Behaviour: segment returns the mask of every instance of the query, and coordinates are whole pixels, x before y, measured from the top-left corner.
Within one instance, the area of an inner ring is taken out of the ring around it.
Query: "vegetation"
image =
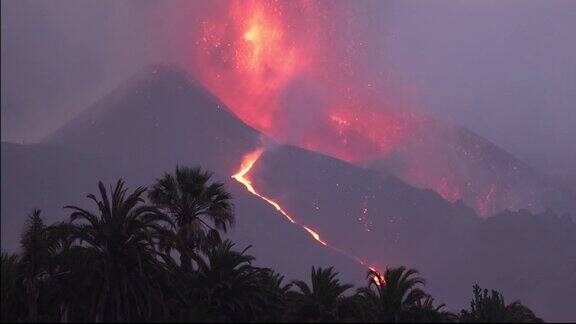
[[[338,273],[333,272],[333,268],[324,269],[320,268],[316,269],[312,266],[311,277],[312,287],[303,281],[293,281],[294,290],[289,292],[289,298],[291,306],[287,315],[291,320],[298,321],[312,321],[317,322],[332,321],[336,321],[340,319],[346,319],[350,317],[347,311],[347,306],[349,306],[350,299],[344,296],[344,293],[354,286],[347,284],[341,284],[337,278]]]
[[[461,321],[477,323],[479,322],[484,323],[488,322],[493,323],[516,323],[520,322],[527,323],[538,323],[543,322],[541,318],[536,317],[534,313],[528,308],[517,301],[507,305],[504,301],[504,297],[499,292],[492,290],[489,295],[487,288],[483,290],[477,285],[473,286],[474,298],[471,303],[471,310],[462,310],[460,317]]]
[[[99,195],[87,195],[96,207],[93,211],[74,206],[66,206],[71,212],[68,221],[46,226],[39,210],[34,210],[29,216],[21,238],[20,254],[1,253],[1,321],[212,321],[271,322],[288,321],[311,322],[340,321],[391,322],[542,322],[532,311],[518,302],[505,304],[503,296],[494,290],[491,294],[475,285],[470,309],[454,314],[444,310],[444,305],[435,305],[434,299],[424,291],[425,281],[416,270],[403,267],[389,268],[383,274],[370,270],[367,275],[367,285],[354,291],[352,285],[341,283],[333,268],[312,268],[310,280],[284,283],[284,277],[270,269],[253,266],[254,258],[247,253],[249,247],[240,251],[228,240],[222,241],[220,236],[234,221],[231,197],[222,184],[210,182],[211,173],[195,168],[176,168],[175,174],[166,174],[149,190],[140,187],[130,193],[121,180],[107,191],[103,183],[98,183]],[[149,203],[143,198],[147,192]]]
[[[181,267],[185,270],[191,270],[193,254],[199,250],[204,252],[209,250],[215,245],[221,242],[219,231],[225,232],[228,226],[233,224],[234,220],[230,194],[224,188],[223,183],[210,183],[211,173],[198,168],[176,167],[175,174],[166,174],[161,178],[156,180],[156,184],[150,190],[148,195],[150,199],[163,213],[172,218],[176,226],[176,233],[175,238],[170,245],[165,245],[165,249],[176,248],[180,255]]]

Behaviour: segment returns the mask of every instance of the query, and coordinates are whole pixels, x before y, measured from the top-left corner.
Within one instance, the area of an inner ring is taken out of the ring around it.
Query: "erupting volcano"
[[[309,312],[306,304],[277,302],[305,290],[292,284],[288,295],[278,294],[288,280],[325,281],[365,294],[375,285],[387,285],[379,270],[402,267],[419,270],[419,274],[383,271],[390,286],[395,279],[426,278],[425,292],[457,314],[470,306],[472,284],[501,291],[508,300],[520,300],[548,320],[574,320],[573,298],[576,285],[576,177],[576,169],[549,176],[528,165],[532,163],[550,172],[572,164],[570,122],[573,102],[569,69],[573,65],[569,29],[559,23],[568,10],[548,4],[499,6],[462,4],[453,9],[405,2],[292,0],[214,0],[111,4],[101,2],[72,8],[68,2],[31,5],[21,1],[2,1],[2,19],[7,11],[7,58],[2,78],[2,122],[10,127],[2,134],[1,229],[2,256],[17,267],[26,257],[27,237],[34,234],[39,209],[46,229],[73,222],[76,227],[110,215],[85,199],[108,201],[103,185],[125,182],[122,192],[112,191],[112,206],[122,201],[147,223],[137,230],[146,243],[125,246],[149,259],[144,273],[120,274],[122,280],[143,279],[142,289],[200,299],[212,291],[220,296],[198,310],[177,299],[167,307],[140,312],[147,300],[126,300],[132,307],[123,319],[162,319],[231,320],[234,312],[246,321],[290,319],[298,310],[313,315],[311,319],[353,319],[345,312]],[[178,264],[194,278],[205,277],[202,289],[177,291],[154,280],[180,275]],[[43,293],[36,306],[39,318],[60,318],[60,306],[45,302]],[[185,258],[171,260],[184,244],[197,255],[191,273]],[[247,274],[247,281],[229,277],[226,292],[212,275],[228,273]],[[65,205],[92,214],[84,220]],[[65,283],[52,275],[46,288]],[[428,315],[419,308],[410,304],[410,314]],[[359,318],[376,319],[382,311],[376,302],[373,316]],[[502,20],[493,24],[484,29],[488,17]],[[22,289],[16,270],[13,288]],[[135,270],[133,259],[121,267]],[[43,125],[29,127],[38,117]]]
[[[382,90],[388,86],[367,76],[359,62],[363,59],[363,37],[342,6],[310,1],[233,1],[221,11],[202,21],[200,40],[196,44],[192,65],[198,79],[232,110],[241,120],[278,141],[329,155],[342,160],[396,175],[414,186],[433,189],[450,202],[462,200],[484,217],[504,209],[543,208],[542,193],[548,190],[546,183],[528,167],[473,133],[419,113],[393,92]],[[333,22],[344,21],[348,23],[344,29]]]

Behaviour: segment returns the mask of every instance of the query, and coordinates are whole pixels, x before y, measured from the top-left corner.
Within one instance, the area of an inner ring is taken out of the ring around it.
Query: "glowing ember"
[[[312,230],[308,227],[303,225],[302,227],[310,234],[314,237],[315,240],[321,243],[321,244],[326,246],[327,244],[323,241],[320,238],[319,234]]]
[[[254,187],[253,183],[247,176],[247,174],[252,168],[263,152],[263,149],[258,149],[245,155],[243,158],[240,169],[236,174],[232,175],[232,178],[244,185],[247,190],[254,195],[265,201],[272,206],[292,223],[301,226],[306,232],[310,234],[312,238],[324,246],[343,254],[354,259],[359,263],[367,267],[372,270],[376,271],[374,267],[368,266],[366,262],[357,257],[353,256],[346,252],[340,249],[330,245],[321,239],[320,235],[316,231],[305,225],[299,224],[275,201],[259,193]]]

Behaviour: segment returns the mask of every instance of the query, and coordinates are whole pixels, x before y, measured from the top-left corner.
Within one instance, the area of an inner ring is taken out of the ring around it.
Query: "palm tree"
[[[416,286],[425,284],[425,280],[417,276],[419,272],[414,269],[407,269],[404,267],[386,269],[384,276],[373,270],[368,271],[369,286],[358,289],[358,296],[365,308],[362,313],[363,320],[368,321],[397,322],[411,320],[413,308],[428,294]]]
[[[341,311],[345,298],[343,295],[345,291],[353,287],[351,284],[341,284],[337,277],[338,273],[333,271],[332,267],[326,269],[320,268],[316,269],[312,266],[311,279],[312,287],[302,281],[293,281],[293,285],[297,287],[297,290],[291,294],[292,305],[291,314],[289,314],[290,319],[297,321],[335,321],[341,319]]]
[[[99,207],[96,213],[74,206],[65,206],[73,211],[70,217],[70,224],[67,229],[67,236],[74,243],[67,253],[74,256],[74,263],[69,264],[71,270],[70,285],[78,293],[77,300],[67,300],[68,313],[77,314],[83,310],[88,312],[89,320],[102,321],[120,321],[145,320],[150,318],[154,299],[161,299],[161,292],[156,279],[163,267],[155,247],[166,227],[171,222],[153,207],[143,205],[141,196],[147,188],[138,188],[128,196],[123,181],[119,179],[114,190],[110,187],[111,195],[110,199],[103,184],[99,181],[100,200],[91,194],[87,196]],[[87,309],[83,308],[85,303],[91,306]]]
[[[542,323],[544,322],[541,318],[537,317],[533,311],[527,307],[523,305],[520,301],[514,301],[514,302],[506,306],[507,311],[509,320],[509,322],[533,323]]]
[[[240,252],[233,250],[234,244],[227,240],[206,252],[206,260],[200,256],[195,260],[198,264],[198,270],[194,272],[180,270],[189,277],[185,285],[188,289],[185,296],[187,313],[181,319],[191,321],[205,320],[216,321],[253,321],[263,313],[267,311],[266,307],[274,296],[268,294],[267,286],[269,278],[269,270],[252,266],[253,257],[245,253],[249,247]]]
[[[457,322],[458,317],[452,313],[444,310],[445,304],[441,304],[437,306],[434,306],[434,298],[430,296],[426,296],[425,298],[417,301],[416,305],[414,305],[411,311],[412,313],[412,317],[415,322],[425,322],[429,323],[446,322]]]
[[[59,226],[46,226],[41,216],[41,210],[34,209],[28,218],[21,236],[21,254],[6,260],[17,260],[17,263],[9,262],[18,268],[14,271],[9,271],[16,279],[15,286],[22,290],[15,293],[19,296],[26,296],[24,304],[27,309],[27,315],[19,318],[30,321],[47,320],[56,320],[58,316],[57,298],[59,289],[58,285],[61,273],[58,264],[66,244],[58,230]]]
[[[287,297],[291,284],[283,284],[284,277],[278,273],[271,269],[264,269],[261,281],[262,289],[262,294],[264,294],[264,304],[261,310],[257,315],[255,320],[259,322],[278,322],[282,320],[288,303]]]
[[[474,294],[474,298],[471,302],[471,310],[462,310],[460,316],[460,322],[511,322],[534,323],[542,323],[542,319],[538,318],[531,310],[517,301],[506,306],[503,295],[493,289],[489,295],[487,288],[482,291],[478,285],[474,285],[473,290]]]
[[[218,182],[211,182],[212,172],[203,171],[199,168],[178,167],[177,165],[174,175],[166,173],[162,178],[156,180],[156,184],[151,189],[148,195],[151,201],[159,207],[163,212],[171,217],[176,225],[176,240],[172,241],[166,248],[176,248],[180,255],[181,267],[185,270],[191,270],[192,265],[193,253],[196,249],[206,251],[215,245],[221,242],[219,231],[225,232],[228,226],[233,224],[234,220],[233,207],[231,201],[231,196],[225,189],[223,184]]]
[[[19,259],[18,255],[1,252],[1,283],[0,287],[1,291],[1,299],[0,306],[2,310],[1,312],[1,322],[15,322],[25,319],[27,315],[27,311],[24,306],[27,302],[22,283],[22,276],[19,267]]]
[[[27,321],[39,321],[39,308],[42,286],[45,285],[50,278],[49,274],[50,266],[56,242],[49,229],[44,223],[40,210],[34,209],[27,219],[24,230],[21,236],[21,247],[22,251],[19,263],[20,272],[27,301],[28,312]]]

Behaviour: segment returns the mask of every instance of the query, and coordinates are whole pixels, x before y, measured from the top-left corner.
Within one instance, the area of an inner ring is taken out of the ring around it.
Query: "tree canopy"
[[[255,266],[248,247],[241,249],[231,242],[220,237],[235,220],[231,197],[221,183],[211,182],[211,173],[195,168],[177,168],[174,174],[166,174],[149,189],[142,187],[130,191],[121,179],[107,190],[103,183],[98,183],[98,195],[87,195],[96,208],[90,210],[73,205],[64,207],[72,212],[65,222],[46,225],[39,210],[34,209],[29,216],[21,236],[21,251],[17,254],[2,253],[2,275],[1,290],[2,322],[13,321],[114,321],[118,322],[153,321],[277,322],[282,321],[315,322],[355,321],[370,322],[542,322],[533,312],[519,301],[507,305],[501,293],[474,286],[470,308],[456,314],[448,311],[425,291],[425,282],[417,270],[404,267],[390,267],[381,273],[367,269],[366,285],[354,289],[353,285],[341,282],[335,269],[312,266],[309,279],[286,282],[283,276],[271,269]]]

